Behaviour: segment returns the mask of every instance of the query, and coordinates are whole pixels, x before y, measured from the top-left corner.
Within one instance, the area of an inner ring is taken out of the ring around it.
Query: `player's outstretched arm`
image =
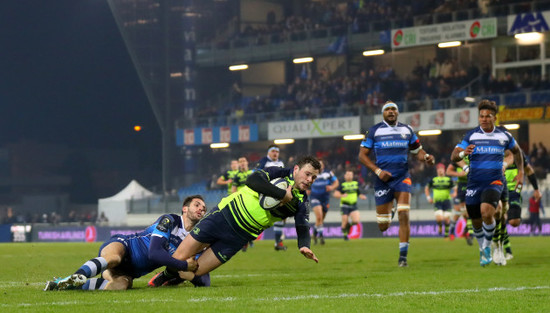
[[[283,190],[271,184],[268,177],[268,174],[262,170],[260,170],[253,173],[248,177],[246,181],[246,185],[255,191],[277,199],[283,199],[287,193],[286,190]]]

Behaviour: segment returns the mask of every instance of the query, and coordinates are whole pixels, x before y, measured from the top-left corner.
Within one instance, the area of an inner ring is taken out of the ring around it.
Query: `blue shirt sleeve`
[[[513,136],[507,131],[504,133],[508,136],[509,140],[508,144],[506,148],[506,149],[510,149],[509,150],[515,147],[516,146],[516,142]]]
[[[309,209],[307,195],[304,195],[303,202],[299,206],[296,215],[294,216],[298,242],[298,248],[305,247],[310,247],[311,239],[309,231],[310,227],[309,224]]]
[[[464,150],[468,147],[469,143],[470,133],[467,133],[462,140],[456,147],[459,147],[463,149]]]
[[[162,237],[152,236],[151,239],[149,248],[148,255],[149,260],[160,266],[165,266],[174,268],[178,270],[185,271],[187,270],[188,264],[186,261],[181,261],[172,257],[168,251],[164,247],[168,240]]]
[[[374,134],[375,132],[373,128],[372,128],[367,131],[365,139],[361,142],[361,146],[366,148],[371,149],[374,147]]]
[[[152,233],[152,237],[161,237],[167,239],[165,240],[169,240],[171,231],[172,231],[175,225],[175,221],[173,217],[172,216],[167,214],[160,217],[157,224]]]
[[[330,174],[331,174],[330,180],[330,184],[335,183],[333,182],[337,181],[337,178],[331,170]]]

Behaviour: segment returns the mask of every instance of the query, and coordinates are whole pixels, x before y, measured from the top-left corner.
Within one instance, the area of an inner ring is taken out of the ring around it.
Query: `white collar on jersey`
[[[391,125],[389,124],[384,120],[383,119],[383,123],[385,123],[388,127],[395,128],[398,126],[398,121],[396,121],[395,125]]]
[[[481,126],[479,126],[481,131],[485,134],[489,135],[493,134],[496,129],[496,126],[494,125],[492,130],[489,132],[485,132]]]

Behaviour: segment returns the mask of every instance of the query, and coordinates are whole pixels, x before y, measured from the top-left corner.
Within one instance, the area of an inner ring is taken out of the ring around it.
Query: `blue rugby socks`
[[[94,277],[106,269],[107,269],[107,261],[102,257],[97,257],[95,258],[90,260],[83,264],[75,273],[76,274],[80,274],[84,275],[88,278]]]
[[[102,278],[94,278],[87,280],[85,284],[80,287],[79,289],[86,290],[101,290],[105,289],[106,284],[107,286],[108,281]]]
[[[399,259],[407,259],[409,244],[408,242],[400,242],[399,245],[399,251],[400,251],[399,255],[400,255]]]

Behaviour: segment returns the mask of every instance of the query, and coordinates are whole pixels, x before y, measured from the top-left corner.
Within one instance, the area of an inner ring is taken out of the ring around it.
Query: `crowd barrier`
[[[8,225],[0,225],[0,242],[101,242],[105,241],[115,234],[131,234],[142,231],[146,226],[135,226],[131,227],[125,226],[118,227],[87,225],[69,226],[34,225]],[[395,219],[386,232],[379,232],[376,222],[364,222],[352,227],[349,235],[350,239],[371,238],[398,237],[399,225]],[[434,221],[411,221],[411,237],[441,237],[438,233],[438,227]],[[342,234],[340,224],[332,222],[324,224],[324,234],[325,238],[342,238]],[[508,233],[512,236],[531,236],[531,225],[524,223],[516,228],[507,225]],[[297,239],[296,232],[293,224],[286,224],[283,231],[286,239]],[[540,235],[546,236],[550,236],[550,219],[542,219],[542,227]],[[274,240],[273,228],[269,228],[261,234],[258,240]],[[464,220],[458,220],[456,234],[458,238],[460,233],[464,226]]]

